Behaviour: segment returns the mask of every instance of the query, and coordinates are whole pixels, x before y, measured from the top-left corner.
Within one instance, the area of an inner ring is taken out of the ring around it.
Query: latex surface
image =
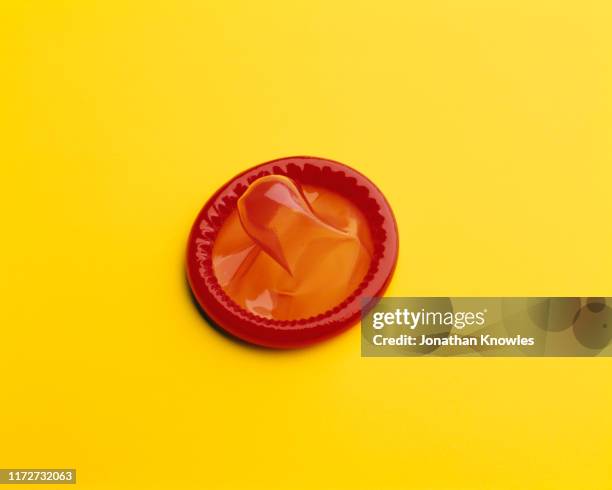
[[[354,291],[366,275],[371,261],[372,245],[368,226],[362,214],[350,201],[327,189],[300,185],[287,177],[272,175],[255,180],[237,202],[237,208],[226,220],[218,234],[213,251],[213,268],[219,283],[230,297],[243,308],[260,316],[282,320],[298,320],[318,315],[338,305]]]

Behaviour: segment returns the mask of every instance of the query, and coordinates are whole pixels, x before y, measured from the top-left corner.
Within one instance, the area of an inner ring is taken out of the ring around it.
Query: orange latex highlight
[[[219,231],[213,249],[213,269],[222,288],[241,307],[259,316],[280,320],[296,320],[308,318],[325,312],[339,304],[353,292],[364,278],[370,265],[372,253],[372,243],[367,223],[361,212],[347,199],[327,189],[311,186],[303,186],[284,176],[272,175],[255,180],[238,201],[236,210],[230,214]]]

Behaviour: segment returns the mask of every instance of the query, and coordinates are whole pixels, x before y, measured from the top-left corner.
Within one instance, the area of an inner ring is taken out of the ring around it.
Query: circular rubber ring
[[[341,163],[317,157],[299,156],[279,159],[255,166],[236,176],[220,188],[206,203],[195,220],[188,239],[187,252],[187,277],[195,299],[209,319],[226,332],[247,342],[271,348],[298,348],[321,341],[341,332],[358,322],[363,310],[371,308],[386,289],[395,268],[398,254],[398,238],[397,225],[389,204],[379,189],[364,175]],[[234,302],[222,289],[214,273],[212,263],[212,250],[218,232],[227,216],[234,210],[238,199],[252,182],[258,178],[272,174],[288,176],[301,184],[314,185],[330,189],[349,200],[358,207],[365,216],[372,238],[374,250],[369,270],[363,280],[354,292],[342,302],[331,309],[316,316],[297,320],[275,320],[262,317],[247,311]]]

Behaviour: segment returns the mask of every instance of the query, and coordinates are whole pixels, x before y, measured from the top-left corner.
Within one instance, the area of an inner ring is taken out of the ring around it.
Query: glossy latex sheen
[[[302,186],[287,177],[272,175],[255,180],[238,201],[236,210],[231,213],[219,231],[213,250],[213,268],[220,285],[235,302],[248,311],[257,315],[278,320],[298,320],[321,314],[338,305],[354,291],[366,275],[371,261],[372,243],[367,223],[361,212],[347,199],[329,190],[320,187]]]

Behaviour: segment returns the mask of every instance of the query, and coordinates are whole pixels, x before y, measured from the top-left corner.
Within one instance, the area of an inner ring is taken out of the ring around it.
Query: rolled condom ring
[[[291,348],[302,347],[326,339],[357,323],[364,308],[374,306],[371,299],[381,296],[389,283],[397,261],[398,247],[397,226],[391,208],[379,189],[366,177],[344,164],[316,157],[288,157],[258,165],[236,176],[218,190],[203,207],[192,226],[187,249],[187,276],[195,298],[205,313],[218,327],[247,342],[273,348]]]

